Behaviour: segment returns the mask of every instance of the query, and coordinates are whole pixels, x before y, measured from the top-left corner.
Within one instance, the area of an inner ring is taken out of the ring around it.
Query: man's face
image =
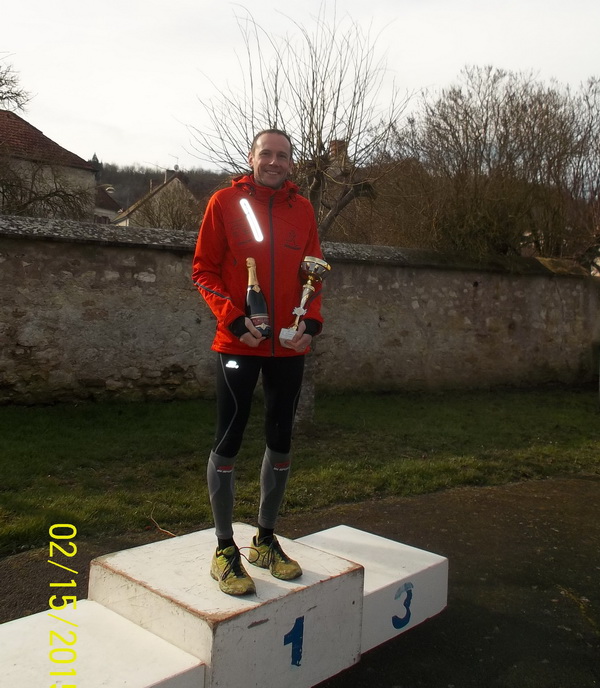
[[[262,134],[257,140],[253,149],[248,156],[248,161],[253,171],[256,182],[261,185],[276,189],[282,186],[292,166],[291,147],[286,137],[280,134]]]

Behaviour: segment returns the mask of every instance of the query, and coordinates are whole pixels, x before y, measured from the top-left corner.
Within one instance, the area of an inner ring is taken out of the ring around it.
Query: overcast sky
[[[260,0],[238,3],[213,0],[107,0],[97,4],[83,0],[22,0],[4,3],[0,15],[0,57],[18,72],[22,86],[34,96],[21,116],[59,144],[87,160],[95,153],[101,161],[122,164],[155,165],[160,168],[204,166],[193,154],[188,125],[202,127],[204,114],[198,99],[215,95],[210,82],[232,84],[238,79],[244,46],[236,18],[248,8],[261,28],[279,37],[294,30],[292,20],[310,28],[322,5],[321,0],[281,3]],[[463,66],[489,66],[533,73],[546,82],[553,78],[576,88],[590,77],[600,75],[600,0],[337,0],[337,16],[347,15],[377,36],[376,51],[386,59],[391,76],[402,91],[445,88],[456,81]],[[334,3],[330,1],[325,4],[330,17]]]

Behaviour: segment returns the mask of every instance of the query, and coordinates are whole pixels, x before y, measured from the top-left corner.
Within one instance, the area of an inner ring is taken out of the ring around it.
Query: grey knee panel
[[[212,512],[215,524],[216,537],[223,539],[232,538],[233,534],[232,524],[235,490],[235,477],[234,468],[235,458],[221,456],[211,451],[207,467],[207,481]]]
[[[265,528],[274,528],[285,493],[287,482],[289,477],[291,462],[290,454],[277,452],[267,448],[264,455],[261,470],[261,496],[258,520],[259,525]]]

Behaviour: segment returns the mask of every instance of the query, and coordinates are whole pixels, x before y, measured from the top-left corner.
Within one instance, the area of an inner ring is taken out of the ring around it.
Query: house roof
[[[40,163],[53,164],[90,170],[94,170],[94,166],[75,154],[62,147],[47,137],[39,130],[11,111],[0,110],[0,151],[12,157]]]
[[[105,185],[96,186],[95,195],[95,206],[104,210],[107,210],[118,213],[122,210],[121,206],[107,190]]]
[[[189,192],[192,197],[196,198],[186,182],[185,175],[180,172],[175,172],[164,182],[154,187],[146,194],[141,198],[130,206],[121,212],[112,222],[116,223],[123,220],[130,216],[157,194],[163,191],[165,188],[176,180],[179,180]]]

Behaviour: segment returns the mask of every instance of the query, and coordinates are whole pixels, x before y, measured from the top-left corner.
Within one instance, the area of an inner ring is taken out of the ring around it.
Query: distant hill
[[[118,202],[123,209],[127,208],[145,195],[153,185],[159,184],[166,180],[164,176],[173,174],[175,170],[161,170],[151,167],[145,167],[137,165],[121,166],[115,164],[99,162],[95,159],[91,161],[98,170],[97,184],[109,185],[114,188],[113,198]],[[215,190],[229,183],[230,175],[197,168],[184,172],[188,186],[203,206]]]

